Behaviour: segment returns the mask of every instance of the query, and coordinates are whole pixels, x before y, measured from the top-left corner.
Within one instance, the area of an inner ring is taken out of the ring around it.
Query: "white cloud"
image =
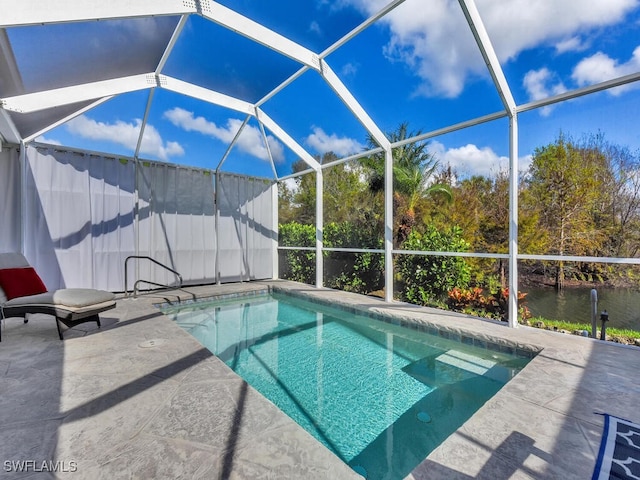
[[[130,41],[131,38],[138,39],[149,42],[157,41],[158,36],[166,35],[168,29],[167,22],[158,17],[141,17],[134,20],[111,20],[104,23],[113,29],[114,34]]]
[[[343,65],[341,69],[340,70],[341,74],[346,77],[353,76],[356,74],[359,68],[359,64],[350,62],[344,65]]]
[[[136,118],[133,123],[118,121],[111,123],[99,122],[90,118],[85,115],[81,115],[65,124],[68,131],[83,138],[100,141],[107,141],[119,144],[135,151],[142,121]],[[184,155],[184,150],[178,142],[164,142],[159,133],[152,125],[147,123],[141,145],[141,153],[152,155],[162,160],[167,160],[171,157]]]
[[[318,35],[322,35],[322,31],[318,22],[317,21],[313,21],[310,23],[309,30],[309,31]]]
[[[531,100],[539,100],[547,97],[553,94],[558,94],[566,91],[566,87],[560,82],[550,85],[550,84],[554,79],[554,75],[546,68],[542,68],[538,70],[531,70],[524,76],[523,84]]]
[[[595,54],[580,61],[574,68],[572,75],[572,79],[580,86],[590,85],[633,73],[637,72],[640,68],[640,46],[635,48],[631,58],[626,63],[620,63],[616,60],[601,52]],[[632,86],[624,86],[609,90],[611,94],[618,95]]]
[[[231,144],[242,124],[241,120],[231,118],[227,120],[226,127],[219,126],[212,122],[201,116],[196,117],[194,113],[178,107],[164,112],[163,117],[167,119],[176,126],[186,131],[194,131],[211,137],[227,144]],[[268,160],[269,158],[267,150],[264,144],[261,132],[258,128],[247,124],[238,138],[236,145],[240,150],[253,156],[263,160]],[[267,138],[272,156],[275,162],[282,162],[284,159],[284,146],[271,135],[267,135]]]
[[[463,176],[481,175],[488,176],[508,168],[509,162],[508,158],[503,156],[499,156],[491,149],[487,147],[479,148],[475,144],[470,144],[457,148],[445,149],[444,145],[438,142],[432,142],[430,145],[430,151],[435,154],[441,166],[450,165],[454,171]]]
[[[268,152],[263,142],[263,138],[259,129],[250,125],[246,125],[237,141],[237,145],[239,149],[253,156],[262,160],[268,160]],[[267,139],[274,162],[279,163],[283,162],[285,158],[285,153],[283,145],[272,136],[267,134]],[[241,121],[230,119],[228,123],[237,123],[239,128]]]
[[[532,101],[544,99],[567,91],[563,83],[556,80],[556,76],[546,68],[542,68],[538,70],[531,70],[525,74],[523,84],[530,100]],[[540,112],[544,117],[550,114],[552,107],[548,106],[542,108]]]
[[[416,93],[424,95],[454,97],[460,94],[467,77],[477,75],[486,75],[486,68],[457,1],[431,0],[428,8],[417,8],[414,2],[406,2],[382,19],[390,29],[391,37],[384,51],[390,59],[405,62],[422,81]],[[572,38],[578,39],[593,29],[621,22],[629,11],[638,6],[638,0],[590,0],[587,6],[583,0],[512,0],[505,2],[490,0],[476,0],[479,11],[500,61],[505,62],[516,57],[524,50],[542,45],[560,45]],[[379,10],[387,0],[344,0],[369,16]],[[573,39],[573,45],[581,42]]]
[[[347,156],[359,152],[363,150],[363,145],[353,139],[346,137],[339,137],[335,134],[327,135],[320,127],[313,127],[313,133],[306,138],[305,143],[312,148],[318,153],[323,154],[328,152],[332,152],[341,157]]]
[[[296,180],[296,178],[289,178],[285,180],[284,181],[284,182],[288,190],[294,193],[298,191],[298,184]]]
[[[631,74],[640,70],[640,45],[634,51],[628,62],[622,63],[601,52],[582,59],[574,68],[571,77],[578,87],[583,87]],[[557,79],[557,75],[546,68],[531,70],[524,75],[523,84],[528,94],[529,98],[532,102],[568,91],[563,83]],[[611,95],[618,95],[632,88],[638,88],[633,84],[607,90]],[[540,114],[547,117],[553,107],[548,106],[541,109]]]
[[[519,158],[518,160],[519,172],[527,172],[533,160],[533,156],[530,154]]]
[[[560,54],[567,52],[576,51],[580,51],[584,50],[587,46],[583,42],[581,38],[577,36],[571,36],[573,37],[566,38],[560,41],[555,44],[556,52]]]
[[[502,171],[507,171],[509,167],[509,158],[505,156],[499,156],[490,147],[484,147],[480,148],[472,143],[461,147],[448,149],[441,143],[433,140],[429,145],[429,149],[430,153],[434,154],[442,167],[450,165],[454,172],[463,177],[470,177],[476,175],[490,177]],[[523,171],[527,169],[531,161],[531,157],[528,156],[519,158],[519,170]]]
[[[220,140],[229,143],[233,140],[242,122],[235,123],[232,118],[229,120],[226,128],[220,127],[201,116],[195,117],[193,112],[188,111],[179,107],[164,111],[163,117],[179,128],[189,132],[194,131]]]
[[[62,145],[62,143],[57,140],[47,138],[41,135],[34,140],[37,142],[44,143],[52,145]]]

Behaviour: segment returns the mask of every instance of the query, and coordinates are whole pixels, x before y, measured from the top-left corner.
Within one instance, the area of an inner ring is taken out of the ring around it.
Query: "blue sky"
[[[408,122],[410,130],[426,132],[499,111],[502,105],[456,0],[409,0],[325,59],[383,132],[393,131],[401,122]],[[480,0],[476,2],[515,99],[520,104],[640,71],[640,0],[536,0],[512,0],[505,2]],[[163,49],[155,36],[168,40],[178,18],[163,18],[22,28],[9,31],[25,86],[36,90],[54,86],[57,74],[61,80],[71,73],[89,81],[103,69],[153,71]],[[191,17],[162,73],[255,103],[300,67],[296,62],[197,16]],[[156,88],[140,156],[175,163],[215,168],[244,120],[244,115]],[[314,156],[331,150],[343,157],[363,150],[367,142],[366,131],[316,72],[310,70],[263,105],[263,110]],[[521,165],[525,167],[535,148],[553,141],[561,130],[574,137],[601,131],[609,141],[636,149],[640,148],[640,131],[634,127],[640,106],[640,92],[634,85],[630,85],[519,115]],[[362,0],[265,2],[258,0],[227,1],[221,2],[318,53],[385,5],[386,1]],[[119,96],[44,134],[39,140],[123,155],[132,155],[149,94],[146,90]],[[432,139],[431,147],[443,165],[449,164],[462,176],[491,173],[507,167],[508,122],[503,119]],[[271,177],[272,173],[258,123],[251,118],[224,164],[225,170]],[[278,175],[286,175],[297,156],[266,131]]]

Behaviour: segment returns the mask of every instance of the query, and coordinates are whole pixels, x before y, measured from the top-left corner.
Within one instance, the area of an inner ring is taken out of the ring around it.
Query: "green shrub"
[[[382,288],[384,283],[384,255],[370,252],[355,253],[345,252],[324,252],[325,286],[358,293],[368,293]],[[326,248],[382,248],[383,240],[374,232],[348,222],[332,223],[325,224],[323,243]],[[300,250],[286,250],[281,254],[280,277],[282,278],[309,284],[315,284],[315,252]],[[281,246],[315,247],[315,227],[311,225],[304,225],[297,222],[290,222],[279,226],[279,242]]]
[[[401,292],[403,299],[409,302],[421,305],[431,305],[440,303],[445,299],[448,292],[455,288],[467,288],[471,278],[470,268],[464,258],[447,256],[399,255],[396,262],[397,272],[400,276]],[[411,232],[403,245],[404,249],[408,250],[464,252],[468,250],[469,244],[462,238],[462,229],[456,226],[448,229],[440,230],[430,223],[423,234],[415,230]]]
[[[325,252],[325,283],[327,287],[365,294],[383,288],[384,284],[384,254],[368,252],[355,253],[345,252]],[[380,234],[372,229],[346,222],[333,222],[326,225],[324,229],[324,246],[330,248],[366,248],[379,249],[383,248],[383,240]]]
[[[446,300],[447,293],[454,288],[466,288],[470,280],[470,268],[463,257],[402,255],[396,260],[401,287],[401,295],[404,300],[421,305],[442,305]],[[325,272],[324,282],[327,287],[360,293],[368,293],[384,288],[384,255],[379,253],[324,252]],[[324,246],[328,248],[383,248],[383,240],[378,232],[347,222],[331,222],[324,227]],[[445,251],[465,251],[470,247],[462,237],[462,230],[458,226],[445,230],[438,230],[434,225],[428,225],[424,234],[413,230],[403,245],[406,250]],[[281,256],[280,277],[309,284],[315,284],[315,252],[302,250],[285,250]],[[280,246],[315,247],[315,227],[294,222],[279,225]]]
[[[316,256],[314,251],[302,250],[285,250],[281,257],[279,269],[281,278],[308,284],[315,284],[315,272],[316,268],[315,261]],[[306,225],[294,222],[279,225],[279,246],[306,247],[315,247],[315,226],[311,225]]]

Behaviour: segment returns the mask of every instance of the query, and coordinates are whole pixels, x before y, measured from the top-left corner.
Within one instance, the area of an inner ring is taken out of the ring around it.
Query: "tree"
[[[362,166],[357,162],[345,162],[323,169],[323,215],[324,223],[349,221],[359,225],[365,222],[374,221],[377,216],[374,212],[379,211],[372,203],[371,196],[366,183],[362,180],[363,174]],[[280,186],[280,222],[285,223],[294,220],[304,224],[315,224],[316,212],[316,172],[309,172],[295,178],[295,186],[291,188]],[[334,153],[330,152],[316,159],[323,165],[338,159]],[[308,170],[307,164],[300,160],[292,164],[293,173]]]
[[[400,219],[397,234],[397,239],[399,244],[403,243],[408,237],[416,224],[416,209],[426,198],[441,195],[450,201],[452,198],[452,192],[450,187],[445,184],[441,184],[431,183],[433,175],[438,165],[431,155],[426,164],[420,165],[415,165],[410,163],[406,165],[400,163],[394,166],[394,177],[398,186],[396,192],[404,196],[406,207]]]
[[[325,223],[334,222],[350,222],[356,225],[362,225],[370,223],[372,211],[374,210],[371,200],[371,195],[363,178],[363,168],[356,160],[342,163],[323,169],[323,215]],[[327,163],[326,155],[322,162]]]
[[[311,224],[315,225],[316,211],[316,173],[312,171],[294,178],[295,185],[292,198],[292,205],[291,209],[294,215],[293,219],[302,224]],[[302,160],[297,160],[292,166],[293,173],[302,172],[311,168]]]
[[[480,252],[503,253],[508,252],[509,226],[509,212],[508,191],[509,181],[506,172],[499,172],[494,179],[482,176],[474,176],[460,181],[453,189],[454,195],[445,218],[447,223],[457,225],[461,227],[465,239],[471,246],[472,250]],[[481,285],[490,280],[484,275],[488,272],[496,276],[502,287],[506,287],[506,262],[500,258],[498,261],[477,258],[468,260],[473,268],[476,280]],[[493,277],[489,282],[494,285]]]
[[[604,240],[603,230],[597,226],[596,215],[603,190],[604,181],[607,177],[607,161],[602,152],[588,146],[580,146],[561,133],[554,143],[535,149],[527,180],[528,194],[522,197],[530,207],[534,205],[539,217],[540,227],[547,229],[551,242],[548,248],[550,253],[561,255],[585,255],[600,248]],[[556,270],[556,289],[562,289],[564,284],[564,262],[559,261]]]
[[[437,195],[441,195],[445,198],[451,199],[451,190],[449,185],[433,182],[438,165],[437,159],[428,149],[428,142],[412,142],[397,146],[392,150],[394,179],[393,183],[396,226],[396,239],[398,244],[403,244],[416,224],[416,211],[425,199]],[[368,181],[370,190],[375,194],[380,194],[384,189],[384,175],[385,157],[384,153],[377,153],[364,159],[362,163],[369,170]],[[408,132],[408,123],[403,123],[393,132],[388,133],[389,140],[394,143],[418,136],[421,132]],[[378,147],[373,136],[368,137],[368,148],[373,149]]]
[[[609,241],[604,255],[618,257],[636,257],[640,252],[640,152],[633,153],[626,147],[615,145],[602,141],[599,146],[608,159],[611,174],[609,183],[605,185],[606,197],[611,202],[602,209],[608,211],[610,219],[610,233],[608,237]]]
[[[294,193],[289,187],[286,182],[278,182],[278,195],[279,199],[278,206],[278,218],[280,223],[288,223],[297,218],[294,206]]]
[[[323,197],[324,247],[349,248],[381,248],[383,241],[383,210],[375,203],[364,179],[362,167],[356,162],[344,162],[323,169]],[[309,172],[296,178],[293,188],[280,185],[280,226],[279,231],[280,245],[311,247],[315,246],[316,189],[316,172]],[[325,252],[325,281],[328,287],[364,293],[379,289],[383,281],[384,259],[382,255],[370,253]],[[315,252],[308,251],[287,250],[281,257],[281,275],[285,278],[313,284],[315,276]],[[316,159],[322,164],[335,161],[337,157],[331,152]],[[296,173],[308,170],[307,164],[300,160],[292,166]]]

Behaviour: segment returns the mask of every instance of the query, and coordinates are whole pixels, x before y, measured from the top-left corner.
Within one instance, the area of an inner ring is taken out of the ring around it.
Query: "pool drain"
[[[422,411],[417,414],[417,416],[418,420],[424,423],[430,423],[431,421],[431,416],[426,412]]]
[[[151,348],[163,345],[167,342],[166,341],[165,339],[152,339],[141,343],[138,346],[141,348]]]
[[[356,466],[352,466],[352,470],[353,470],[357,473],[362,476],[366,479],[368,474],[367,475],[367,470],[361,465],[354,465]]]

